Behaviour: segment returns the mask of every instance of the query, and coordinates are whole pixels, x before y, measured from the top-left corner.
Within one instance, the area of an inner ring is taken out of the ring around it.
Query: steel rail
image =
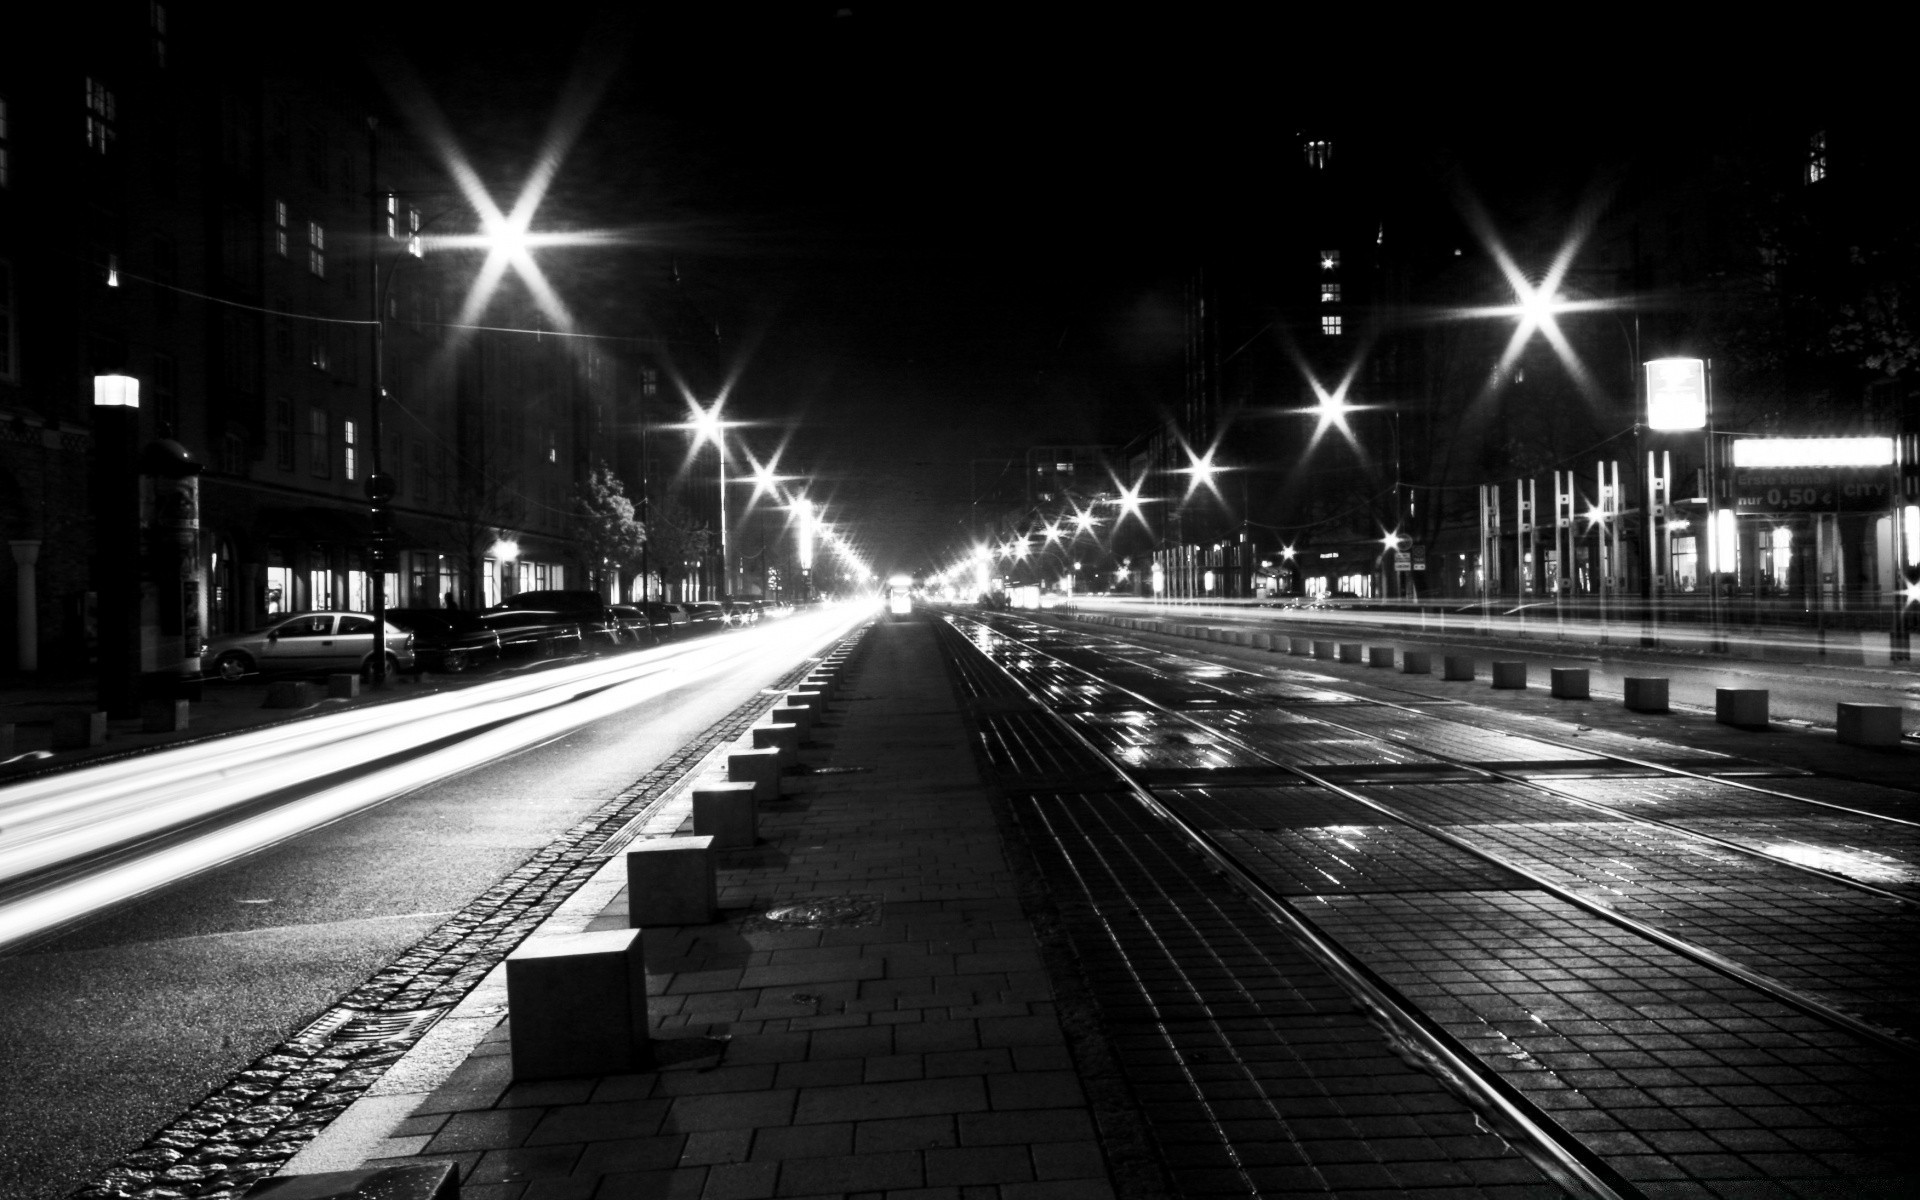
[[[1356,1000],[1387,1036],[1457,1095],[1557,1185],[1574,1195],[1603,1200],[1645,1200],[1642,1192],[1481,1060],[1377,973],[1349,953],[1290,902],[1245,869],[1234,855],[1162,803],[1127,767],[1114,761],[1082,732],[1035,695],[1032,688],[991,657],[969,643],[969,648],[993,665],[1068,737],[1107,764],[1119,782],[1149,813],[1198,848],[1217,870],[1278,924]],[[1028,649],[1094,679],[1099,677],[1030,645]],[[1006,634],[977,618],[949,616],[949,621],[968,619],[1004,638]]]
[[[1544,791],[1565,802],[1622,819],[1659,827],[1735,852],[1815,876],[1828,883],[1853,888],[1900,904],[1920,906],[1920,896],[1898,893],[1851,877],[1643,814],[1623,812],[1556,787],[1551,780],[1541,780],[1506,772],[1425,747],[1408,747],[1446,764],[1509,783],[1521,784]],[[1529,731],[1509,733],[1587,756],[1624,764],[1675,778],[1730,785],[1764,795],[1835,809],[1863,818],[1919,828],[1919,823],[1760,788],[1727,779],[1572,743]],[[1355,696],[1363,703],[1468,728],[1480,728],[1457,718],[1386,700]],[[1313,720],[1365,737],[1404,744],[1401,740],[1348,725],[1316,713]],[[1234,664],[1218,664],[1235,673],[1261,679],[1259,673]],[[1237,699],[1233,692],[1201,679],[1198,684]]]
[[[1761,992],[1808,1015],[1905,1056],[1920,1057],[1920,1044],[1804,993],[1780,981],[1606,906],[1445,830],[1409,816],[1384,803],[1329,780],[1308,769],[1280,761],[1235,734],[1214,727],[1189,714],[1169,708],[1037,647],[1027,649],[1139,700],[1142,705],[1186,723],[1306,781],[1355,802],[1516,875],[1569,904]],[[1349,730],[1374,741],[1388,741],[1377,734]]]
[[[1772,789],[1736,778],[1715,776],[1681,767],[1640,759],[1616,752],[1595,749],[1528,732],[1522,735],[1561,748],[1679,777],[1722,784],[1778,798],[1898,825],[1920,828],[1920,819],[1906,819]],[[1388,700],[1362,697],[1368,703],[1443,720],[1455,720],[1422,709]],[[1221,663],[1229,670],[1258,677],[1258,673],[1234,663]],[[1136,630],[1172,639],[1178,636],[1155,630]]]

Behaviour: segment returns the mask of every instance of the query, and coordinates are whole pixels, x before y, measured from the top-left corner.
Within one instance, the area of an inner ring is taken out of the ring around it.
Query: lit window
[[[396,193],[388,192],[385,198],[385,214],[386,234],[390,239],[398,237],[398,205]]]
[[[1320,286],[1320,298],[1322,303],[1340,303],[1342,286],[1339,282],[1323,282]]]
[[[289,253],[289,219],[287,203],[283,200],[275,200],[275,246],[277,254],[284,259]]]
[[[409,252],[416,257],[421,257],[423,253],[420,235],[421,223],[419,210],[410,206],[408,210],[409,236]]]
[[[310,364],[313,368],[323,371],[327,370],[329,365],[329,358],[327,342],[322,334],[316,332],[312,337],[310,343]]]
[[[557,446],[556,437],[553,431],[549,430],[547,433],[547,449],[546,456],[547,460],[550,464],[557,463]]]
[[[326,274],[325,242],[324,229],[320,223],[313,221],[308,221],[308,264],[310,273],[317,277],[324,278]]]
[[[114,136],[114,123],[116,119],[116,106],[113,93],[98,80],[89,76],[86,80],[87,146],[103,155],[107,153]]]
[[[1307,164],[1314,169],[1324,169],[1329,165],[1331,154],[1331,142],[1327,140],[1307,140],[1304,144],[1304,151]]]
[[[1324,336],[1342,336],[1343,330],[1342,316],[1334,314],[1324,314],[1321,318],[1321,329]]]
[[[1340,264],[1340,251],[1336,249],[1326,249],[1321,252],[1320,259],[1321,269],[1325,271],[1338,271]]]
[[[1810,135],[1805,170],[1805,182],[1809,184],[1818,182],[1827,176],[1827,134],[1825,130],[1819,130]]]
[[[349,420],[341,422],[343,449],[343,462],[344,478],[350,481],[357,478],[357,456],[358,448],[356,434],[356,422]]]

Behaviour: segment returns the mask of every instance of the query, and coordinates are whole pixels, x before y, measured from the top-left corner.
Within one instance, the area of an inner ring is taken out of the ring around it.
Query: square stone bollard
[[[634,928],[670,925],[695,925],[711,923],[717,912],[717,884],[713,851],[715,838],[709,834],[692,836],[655,838],[630,844],[626,856],[629,904],[629,925]]]
[[[1340,643],[1338,647],[1338,658],[1341,663],[1358,664],[1363,661],[1364,653],[1364,646],[1360,643]]]
[[[763,801],[777,800],[781,794],[779,750],[775,749],[732,750],[727,756],[727,777],[730,782],[753,784],[755,799]]]
[[[1422,651],[1407,651],[1402,654],[1401,665],[1402,672],[1407,674],[1430,675],[1432,671],[1432,656],[1430,652]]]
[[[1899,746],[1902,739],[1902,709],[1896,705],[1881,705],[1861,703],[1841,702],[1837,704],[1836,724],[1838,741],[1845,744],[1873,747]]]
[[[1767,689],[1716,688],[1716,721],[1720,723],[1746,729],[1763,729],[1769,726],[1769,693]]]
[[[711,837],[714,849],[749,849],[757,844],[757,823],[755,785],[751,783],[722,782],[717,781],[696,785],[692,791],[693,826],[695,835]]]
[[[1287,654],[1295,656],[1307,656],[1313,653],[1313,644],[1310,639],[1298,637],[1287,637]]]
[[[809,707],[783,703],[773,707],[766,718],[773,723],[790,724],[796,727],[798,739],[804,742],[810,733],[813,723],[813,710]]]
[[[787,704],[804,706],[814,711],[816,717],[823,715],[826,705],[825,694],[816,689],[802,687],[788,692]]]
[[[1475,660],[1470,656],[1447,655],[1443,657],[1443,681],[1472,681],[1476,676]]]
[[[350,699],[359,697],[361,680],[357,673],[334,673],[327,676],[328,696],[334,699]]]
[[[780,765],[784,767],[795,765],[798,760],[799,735],[797,726],[783,723],[757,725],[751,729],[754,749],[773,749],[778,752]]]
[[[1491,687],[1498,689],[1527,689],[1527,664],[1523,661],[1496,661],[1491,664]]]
[[[459,1164],[455,1162],[428,1162],[417,1165],[357,1168],[350,1170],[267,1177],[256,1182],[244,1193],[241,1200],[459,1200]]]
[[[103,711],[68,710],[56,712],[53,718],[51,747],[57,751],[84,749],[100,745],[105,741],[107,732],[107,714]]]
[[[1590,699],[1589,670],[1585,668],[1550,668],[1550,695],[1556,698],[1573,699]]]
[[[1233,634],[1235,643],[1242,646],[1250,647],[1254,646],[1256,636],[1252,631],[1236,630]]]
[[[1369,647],[1367,653],[1368,657],[1367,661],[1368,667],[1392,669],[1395,664],[1395,649],[1391,647]]]
[[[1317,660],[1331,661],[1336,659],[1338,651],[1335,642],[1328,640],[1313,640],[1312,645],[1313,657]]]
[[[149,699],[142,702],[142,728],[144,732],[178,732],[187,730],[189,722],[190,703],[186,700],[171,700]]]
[[[1665,677],[1625,677],[1624,682],[1624,707],[1631,711],[1654,713],[1664,713],[1669,711],[1669,680]]]
[[[1255,648],[1268,651],[1276,650],[1276,642],[1275,635],[1263,632],[1253,634],[1252,644]]]
[[[645,1067],[649,1040],[647,995],[641,930],[631,928],[531,938],[506,958],[512,1078],[517,1081],[630,1073]]]
[[[297,709],[311,707],[318,703],[318,691],[314,684],[305,681],[283,680],[270,683],[262,707],[278,709]]]

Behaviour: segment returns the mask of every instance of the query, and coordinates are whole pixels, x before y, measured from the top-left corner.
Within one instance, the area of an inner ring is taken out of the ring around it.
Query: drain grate
[[[879,923],[883,906],[882,896],[875,894],[850,894],[846,895],[812,897],[775,906],[747,922],[748,928],[849,928],[875,925]]]

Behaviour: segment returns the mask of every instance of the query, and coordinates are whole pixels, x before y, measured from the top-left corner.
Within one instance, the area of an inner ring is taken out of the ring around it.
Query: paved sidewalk
[[[759,847],[721,856],[719,924],[647,931],[655,1071],[514,1085],[499,971],[288,1168],[290,1173],[442,1159],[460,1163],[464,1196],[484,1200],[559,1200],[566,1197],[681,1196],[716,1200],[861,1194],[983,1200],[1099,1200],[1114,1195],[1088,1103],[1067,1048],[1033,927],[1022,917],[1012,873],[931,628],[919,621],[875,624],[779,803],[761,806]],[[540,932],[625,927],[624,858],[618,854]],[[685,831],[685,800],[663,811],[641,836]]]

